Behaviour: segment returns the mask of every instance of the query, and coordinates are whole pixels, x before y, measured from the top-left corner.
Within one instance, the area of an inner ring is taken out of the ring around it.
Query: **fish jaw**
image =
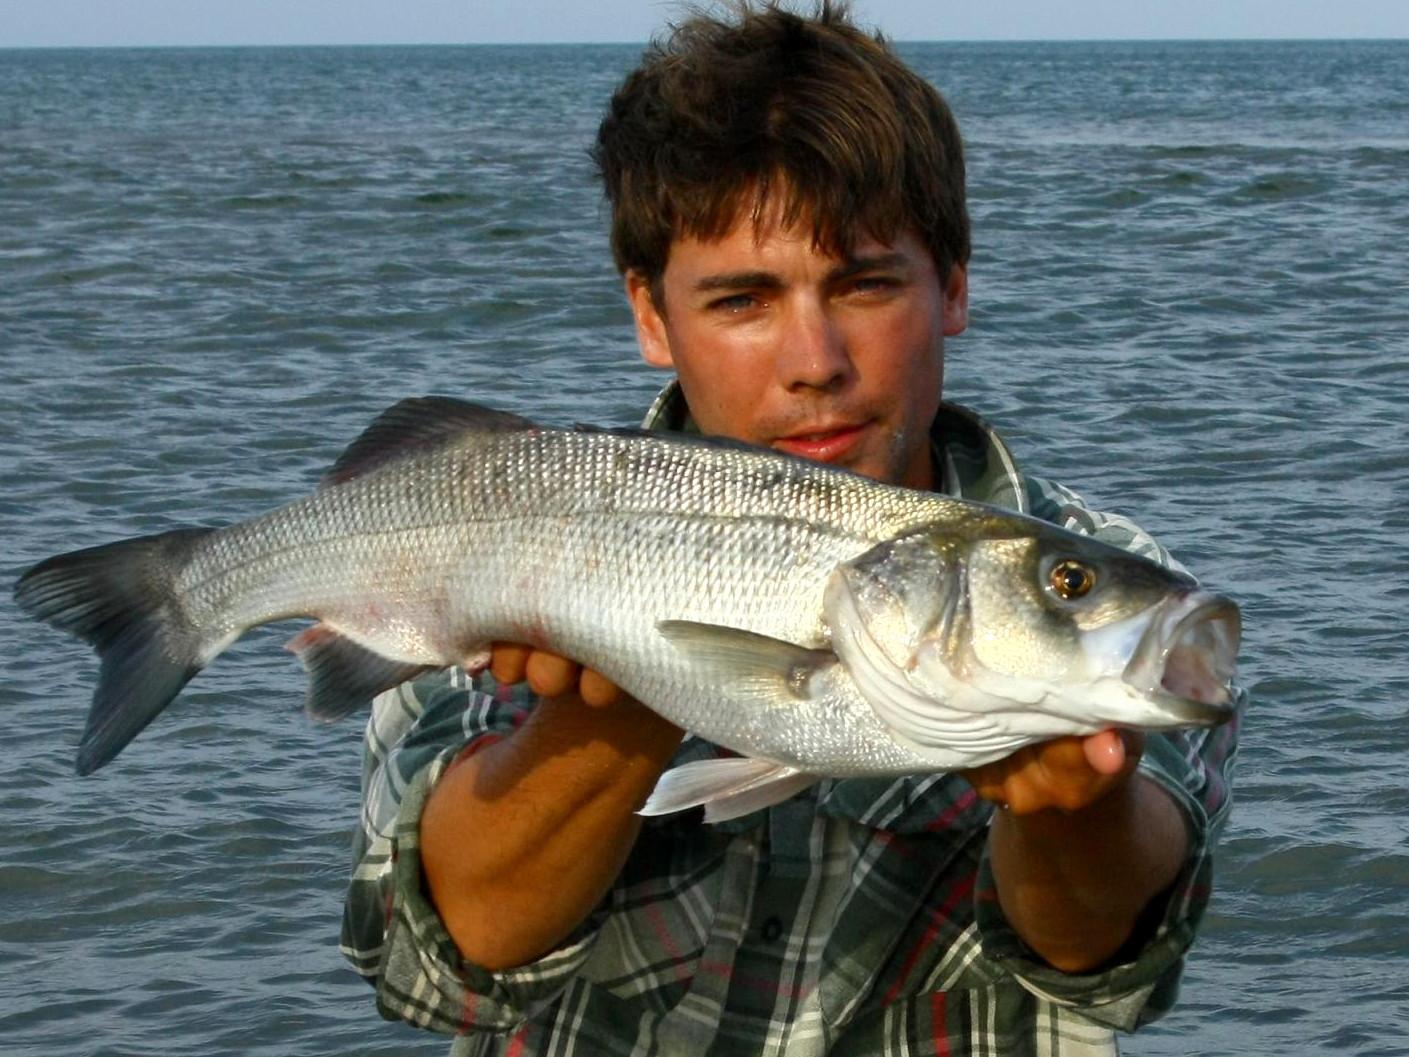
[[[1175,719],[1194,725],[1213,725],[1226,721],[1234,713],[1235,701],[1234,683],[1242,620],[1237,605],[1223,596],[1197,589],[1170,598],[1150,616],[1120,676],[1131,688],[1168,710]]]
[[[1077,718],[1084,717],[1094,730],[1113,725],[1155,730],[1217,726],[1234,717],[1238,697],[1234,687],[1241,626],[1239,607],[1225,596],[1195,588],[1176,592],[1152,608],[1120,622],[1082,633],[1081,646],[1085,659],[1085,674],[1065,686],[1053,687],[1043,707]]]

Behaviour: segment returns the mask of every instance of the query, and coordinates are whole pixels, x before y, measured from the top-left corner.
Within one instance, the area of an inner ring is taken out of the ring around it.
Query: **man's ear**
[[[968,290],[966,265],[952,265],[943,289],[943,334],[948,337],[956,336],[966,329],[968,322]]]
[[[633,313],[638,343],[642,357],[647,364],[654,367],[669,368],[674,367],[668,334],[663,313],[657,307],[650,283],[642,274],[631,269],[625,276],[625,289]]]

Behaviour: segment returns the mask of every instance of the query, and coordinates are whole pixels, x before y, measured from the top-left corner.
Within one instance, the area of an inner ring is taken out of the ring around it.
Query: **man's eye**
[[[719,298],[711,302],[709,306],[712,310],[728,313],[746,310],[756,304],[756,300],[753,295],[740,293]]]
[[[867,275],[855,278],[852,283],[852,289],[859,293],[872,293],[887,292],[895,289],[899,286],[899,282],[895,277],[886,275]]]

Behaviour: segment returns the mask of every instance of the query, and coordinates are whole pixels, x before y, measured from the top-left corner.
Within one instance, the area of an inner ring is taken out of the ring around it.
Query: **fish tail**
[[[90,774],[111,760],[174,698],[180,690],[229,640],[215,644],[184,614],[175,590],[175,579],[201,541],[215,529],[182,529],[53,556],[23,574],[14,591],[15,601],[28,614],[91,643],[100,657],[100,676],[74,766],[80,775]]]

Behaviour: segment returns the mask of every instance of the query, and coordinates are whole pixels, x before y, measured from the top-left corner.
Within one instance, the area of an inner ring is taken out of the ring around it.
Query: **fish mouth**
[[[1158,606],[1123,673],[1124,680],[1172,712],[1183,722],[1211,726],[1227,721],[1235,711],[1235,693],[1232,686],[1241,631],[1239,608],[1229,598],[1196,589],[1175,596]]]

